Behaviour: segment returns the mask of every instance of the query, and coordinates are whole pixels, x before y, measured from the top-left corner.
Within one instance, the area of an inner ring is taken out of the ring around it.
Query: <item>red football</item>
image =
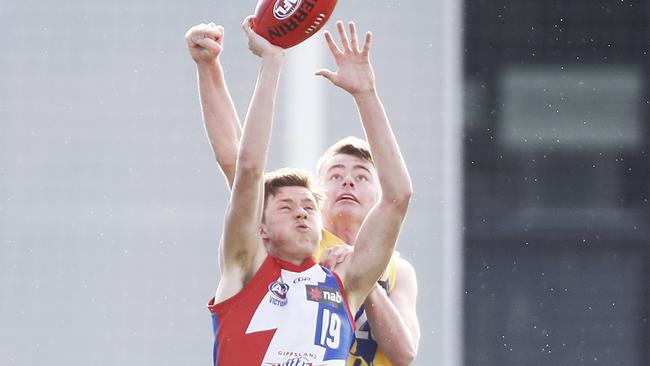
[[[305,40],[317,32],[327,21],[333,12],[337,1],[335,0],[259,0],[256,7],[255,13],[255,17],[252,22],[252,27],[254,31],[274,44],[283,48],[289,48],[298,44]]]

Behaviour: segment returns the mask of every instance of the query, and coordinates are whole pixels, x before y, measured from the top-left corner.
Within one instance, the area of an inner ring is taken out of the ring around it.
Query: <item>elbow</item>
[[[399,189],[394,191],[389,194],[384,194],[382,198],[384,202],[388,205],[394,207],[398,211],[405,215],[410,203],[413,192],[412,187],[409,180],[409,182]]]
[[[410,180],[404,185],[404,189],[400,192],[398,199],[398,202],[402,205],[408,207],[409,204],[413,194],[413,189]]]
[[[251,180],[257,180],[262,178],[264,166],[248,160],[240,156],[240,158],[236,165],[235,176],[235,180],[240,180],[244,179],[248,181]]]
[[[237,174],[244,174],[248,175],[255,174],[262,174],[264,169],[264,159],[257,159],[252,156],[244,151],[240,151],[235,162]]]
[[[405,365],[410,365],[415,359],[417,355],[417,351],[414,347],[409,350],[408,354],[404,356]]]
[[[406,350],[405,348],[396,359],[391,361],[394,366],[406,366],[411,365],[414,361],[417,355],[417,351],[416,351],[415,347],[408,347]]]

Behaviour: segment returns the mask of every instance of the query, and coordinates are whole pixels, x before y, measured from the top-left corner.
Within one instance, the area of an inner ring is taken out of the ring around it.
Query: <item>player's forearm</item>
[[[247,115],[239,151],[237,173],[244,171],[257,172],[262,173],[266,162],[268,148],[271,134],[275,100],[282,62],[282,55],[278,54],[262,58],[259,76]]]
[[[220,63],[216,61],[215,63],[205,63],[197,64],[197,77],[202,111],[205,128],[216,159],[230,187],[232,187],[239,143],[241,136],[241,125],[227,87]]]
[[[263,174],[272,127],[274,103],[281,65],[282,57],[262,57],[261,64],[256,86],[251,101],[244,126],[241,143],[238,154],[236,173],[230,202],[226,214],[223,243],[224,271],[247,276],[255,271],[255,260],[261,249],[257,233],[261,216],[263,196]]]
[[[344,284],[348,289],[348,297],[355,306],[362,304],[385,269],[393,252],[403,218],[403,211],[394,205],[380,200],[379,205],[374,206],[367,215],[361,227],[354,245],[354,250],[343,270],[345,280]]]
[[[405,209],[409,202],[412,191],[410,178],[395,137],[391,128],[384,108],[376,92],[372,89],[367,91],[353,94],[358,108],[365,133],[370,146],[377,171],[380,184],[382,188],[382,197],[388,201],[397,204]]]
[[[366,314],[372,330],[372,337],[393,365],[409,365],[413,360],[417,353],[417,348],[410,330],[384,290],[376,286],[369,294],[364,303]]]

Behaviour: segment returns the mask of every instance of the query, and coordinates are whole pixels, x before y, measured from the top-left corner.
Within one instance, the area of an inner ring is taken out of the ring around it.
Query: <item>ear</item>
[[[266,226],[264,223],[261,223],[259,229],[260,237],[265,241],[266,241],[270,238],[269,237]]]

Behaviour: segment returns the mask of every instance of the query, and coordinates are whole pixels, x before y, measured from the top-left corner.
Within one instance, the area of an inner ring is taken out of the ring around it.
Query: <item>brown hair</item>
[[[268,196],[276,194],[279,188],[295,186],[307,188],[312,193],[317,204],[320,205],[321,201],[323,200],[324,196],[316,187],[310,174],[306,170],[291,168],[283,168],[264,174],[264,207],[266,207]]]
[[[324,154],[320,158],[317,164],[317,173],[320,174],[320,171],[327,161],[333,157],[340,154],[345,154],[354,156],[369,162],[374,165],[374,160],[373,160],[368,142],[359,138],[351,136],[349,136],[340,140],[328,148]]]

